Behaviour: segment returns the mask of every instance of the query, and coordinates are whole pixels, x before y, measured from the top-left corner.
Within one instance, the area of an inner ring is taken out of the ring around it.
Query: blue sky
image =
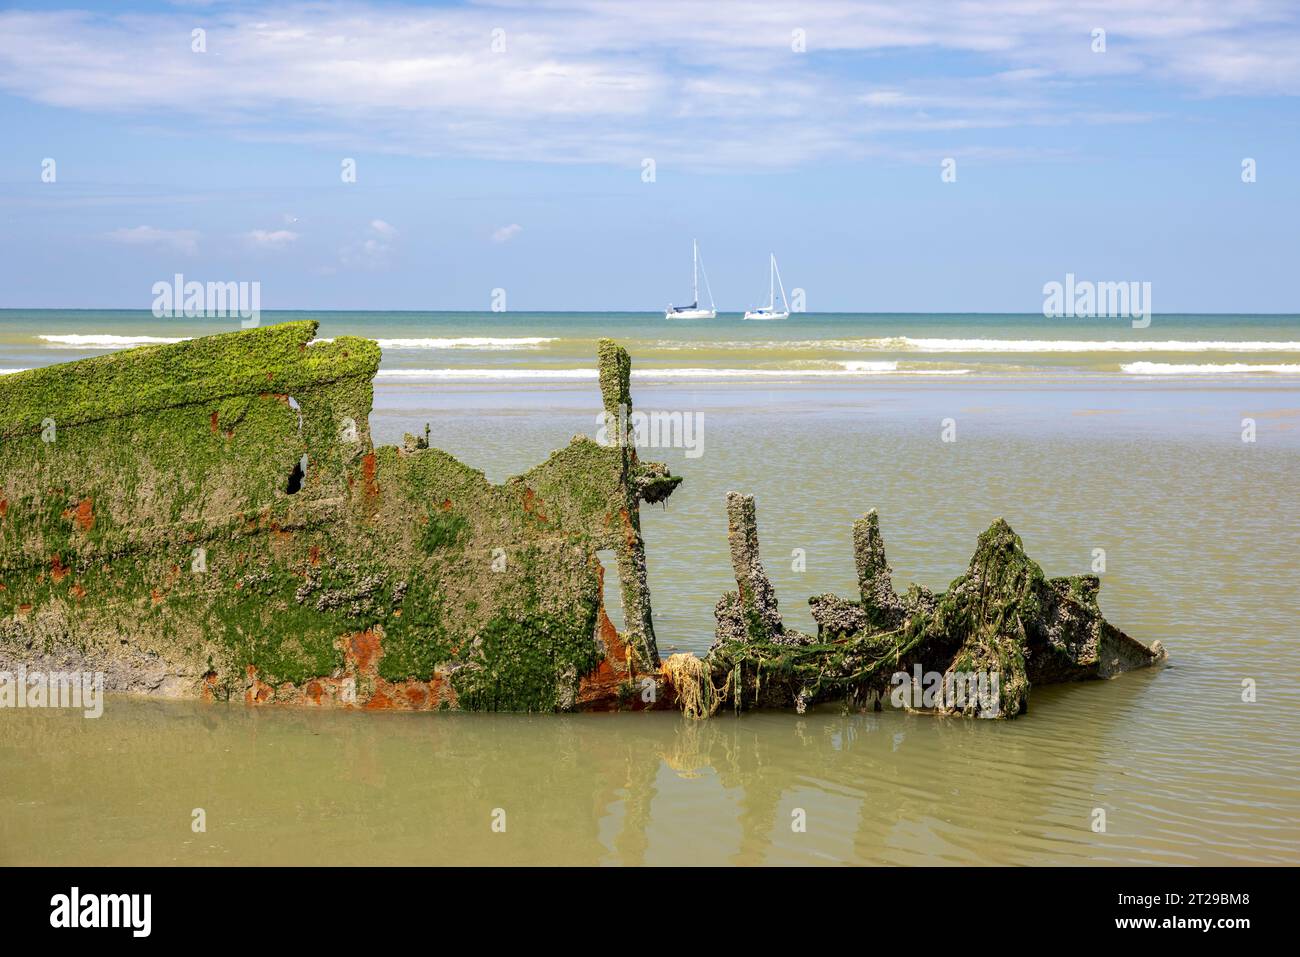
[[[1044,283],[1073,272],[1082,279],[1151,281],[1155,311],[1300,312],[1295,265],[1300,247],[1300,4],[1261,2],[1051,3],[1029,0],[951,3],[584,2],[429,4],[146,3],[61,5],[0,4],[0,307],[150,307],[152,284],[181,271],[187,279],[261,282],[263,308],[487,309],[493,288],[505,288],[510,309],[656,309],[689,296],[690,238],[699,237],[719,309],[736,310],[765,299],[767,251],[776,251],[787,287],[805,288],[809,311],[1038,311]],[[1241,162],[1256,160],[1257,182],[1242,183]],[[944,159],[956,160],[956,182],[941,181]],[[356,183],[340,177],[345,158],[356,160]],[[55,160],[55,182],[42,182],[44,159]],[[206,51],[194,51],[193,30],[203,29]],[[654,182],[643,181],[644,160],[655,160]],[[1105,29],[1105,52],[1094,52],[1096,28]]]

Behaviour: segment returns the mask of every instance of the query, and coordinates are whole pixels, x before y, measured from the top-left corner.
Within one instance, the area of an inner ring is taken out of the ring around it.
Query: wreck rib
[[[895,593],[875,510],[854,523],[853,539],[860,590],[858,602],[823,594],[808,599],[819,630],[816,639],[772,627],[762,610],[777,606],[766,579],[757,563],[758,541],[753,498],[730,491],[731,540],[739,594],[729,593],[718,603],[716,637],[700,680],[710,682],[706,694],[696,690],[692,698],[736,707],[793,707],[799,711],[819,701],[845,700],[879,710],[886,701],[911,709],[1009,719],[1027,711],[1030,684],[1105,677],[1163,661],[1167,655],[1159,642],[1148,648],[1105,621],[1095,598],[1101,582],[1094,576],[1049,579],[1024,552],[1021,540],[1000,518],[981,535],[967,571],[940,597],[914,584],[903,597]],[[935,676],[926,689],[912,687],[923,675]],[[762,602],[744,597],[762,594]]]

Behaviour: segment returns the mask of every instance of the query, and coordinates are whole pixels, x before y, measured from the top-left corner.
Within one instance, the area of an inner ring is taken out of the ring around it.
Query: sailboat
[[[783,284],[781,281],[774,254],[770,254],[770,290],[768,306],[747,310],[744,315],[745,320],[773,320],[789,318],[789,307]],[[783,305],[783,311],[776,311],[775,306],[775,290],[780,287]]]
[[[704,277],[706,289],[710,300],[710,307],[706,309],[699,307],[698,282],[700,273],[704,271],[698,252],[698,242],[693,240],[693,300],[689,306],[677,306],[669,305],[665,312],[665,319],[712,319],[716,317],[716,311],[706,273]]]

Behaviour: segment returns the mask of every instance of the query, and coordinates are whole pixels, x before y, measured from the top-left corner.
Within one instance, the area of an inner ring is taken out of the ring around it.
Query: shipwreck
[[[0,671],[37,668],[102,672],[109,692],[365,709],[543,711],[679,708],[693,716],[757,707],[798,709],[833,700],[877,708],[910,669],[997,675],[996,702],[983,690],[954,705],[950,698],[927,710],[1012,717],[1025,711],[1031,684],[1106,677],[1165,658],[1108,623],[1099,612],[1096,577],[1047,578],[1000,519],[981,536],[968,570],[941,595],[916,586],[896,594],[874,511],[855,523],[852,538],[861,593],[851,601],[827,595],[810,598],[817,635],[786,629],[759,556],[754,499],[728,495],[729,537],[737,587],[718,602],[716,640],[706,657],[658,655],[639,505],[665,501],[681,480],[661,464],[641,460],[625,426],[632,408],[629,354],[611,340],[599,343],[599,387],[612,441],[577,436],[540,465],[499,485],[415,435],[398,446],[374,446],[369,425],[380,347],[364,337],[315,340],[316,322],[290,323],[147,347],[0,377]],[[615,553],[626,627],[616,629],[605,610],[602,553]]]

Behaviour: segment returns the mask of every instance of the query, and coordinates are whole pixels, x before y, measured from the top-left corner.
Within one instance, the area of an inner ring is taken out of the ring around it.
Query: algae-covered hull
[[[986,532],[969,573],[942,597],[919,590],[894,596],[873,513],[854,531],[863,600],[811,599],[821,632],[816,638],[785,631],[758,556],[753,500],[733,494],[728,501],[737,589],[718,604],[718,640],[707,658],[658,659],[638,506],[666,499],[680,480],[660,464],[641,462],[626,433],[631,409],[629,355],[609,339],[599,345],[599,383],[610,442],[578,436],[539,466],[500,485],[412,435],[399,447],[374,447],[368,426],[380,348],[367,338],[315,339],[315,322],[295,322],[114,354],[6,376],[0,386],[0,668],[103,672],[110,691],[378,709],[536,711],[681,706],[692,714],[710,714],[723,703],[786,707],[879,693],[889,673],[909,664],[1002,669],[1005,717],[1023,712],[1030,682],[1107,676],[1163,657],[1105,623],[1095,602],[1096,579],[1046,579],[1005,524]],[[605,612],[603,552],[616,555],[626,628],[617,632]]]
[[[16,662],[105,672],[109,690],[378,708],[532,710],[604,707],[629,696],[628,685],[658,667],[638,515],[640,498],[663,499],[679,481],[620,443],[605,445],[580,436],[532,470],[501,485],[411,436],[402,448],[373,446],[368,422],[380,348],[360,337],[314,342],[315,322],[298,322],[125,352],[11,376],[0,382],[2,465],[0,472],[0,668]],[[605,409],[630,408],[628,355],[610,341],[601,343],[601,387]],[[604,614],[599,550],[616,553],[628,630],[620,636]]]

